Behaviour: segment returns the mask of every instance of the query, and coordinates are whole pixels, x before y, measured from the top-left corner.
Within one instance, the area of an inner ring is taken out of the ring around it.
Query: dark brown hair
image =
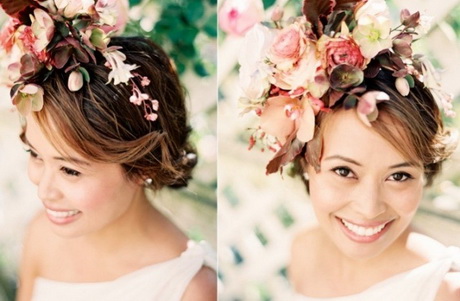
[[[110,46],[122,46],[120,50],[127,56],[126,63],[140,66],[133,71],[150,79],[150,86],[142,87],[138,78],[132,78],[143,92],[149,94],[151,98],[159,101],[158,119],[153,122],[145,119],[143,107],[130,103],[129,98],[132,93],[132,86],[123,84],[115,85],[107,84],[109,69],[102,64],[88,64],[84,66],[90,74],[90,83],[85,83],[80,91],[72,92],[67,88],[68,74],[62,71],[55,71],[42,85],[45,93],[43,110],[34,113],[34,116],[51,142],[59,147],[60,139],[86,159],[97,162],[121,164],[128,179],[151,179],[151,188],[158,189],[165,186],[177,187],[186,186],[192,170],[196,163],[196,156],[193,148],[189,142],[190,127],[188,121],[183,90],[171,61],[161,48],[148,39],[139,37],[112,38]],[[104,57],[98,56],[98,62],[105,62]]]
[[[368,91],[381,91],[387,93],[391,99],[378,104],[379,118],[372,123],[372,127],[385,139],[391,143],[403,156],[410,160],[415,158],[423,164],[427,187],[431,185],[435,176],[440,172],[442,164],[453,152],[457,142],[452,132],[445,129],[443,123],[438,105],[429,90],[425,88],[421,82],[416,79],[414,88],[410,89],[409,95],[404,97],[396,90],[395,79],[389,70],[381,70],[375,78],[366,78],[365,83]],[[314,139],[308,143],[296,160],[295,165],[296,172],[303,175],[306,165],[311,164],[318,172],[320,167],[320,161],[322,150],[322,136],[328,120],[338,111],[344,109],[340,104],[329,113],[320,112],[316,120],[316,127]],[[308,189],[308,180],[306,184]]]

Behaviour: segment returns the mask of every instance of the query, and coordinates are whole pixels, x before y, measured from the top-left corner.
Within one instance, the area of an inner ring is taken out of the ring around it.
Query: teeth
[[[50,209],[46,209],[47,213],[52,216],[58,218],[64,218],[69,217],[75,215],[80,212],[79,210],[61,211],[54,211]]]
[[[367,227],[369,228],[359,226],[348,222],[342,219],[341,218],[342,223],[351,231],[360,236],[371,236],[376,234],[380,232],[385,227],[386,223],[378,226],[376,227]]]

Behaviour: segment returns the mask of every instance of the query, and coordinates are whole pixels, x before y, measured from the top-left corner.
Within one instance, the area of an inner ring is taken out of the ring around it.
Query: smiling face
[[[63,151],[59,152],[48,140],[33,117],[29,115],[25,132],[25,142],[30,153],[28,172],[29,178],[38,188],[38,196],[44,205],[49,220],[55,233],[65,237],[76,237],[101,231],[122,222],[129,214],[136,203],[144,198],[142,185],[126,179],[123,173],[122,167],[118,164],[110,164],[91,162],[79,155],[63,143]]]
[[[398,239],[411,222],[422,196],[424,181],[422,162],[408,160],[372,128],[365,125],[358,119],[354,110],[336,112],[327,120],[323,134],[323,148],[320,162],[321,170],[317,174],[311,166],[307,168],[311,201],[320,225],[322,229],[342,254],[355,259],[374,258],[396,243]]]

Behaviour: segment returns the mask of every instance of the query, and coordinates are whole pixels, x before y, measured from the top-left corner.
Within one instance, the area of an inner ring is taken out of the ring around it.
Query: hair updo
[[[392,76],[392,71],[382,69],[375,78],[366,78],[364,82],[368,91],[381,91],[387,93],[391,99],[377,104],[379,117],[371,123],[374,130],[390,143],[405,157],[410,160],[415,159],[423,164],[424,172],[427,186],[431,185],[435,176],[441,171],[442,164],[453,152],[457,144],[457,134],[444,127],[439,107],[429,90],[424,87],[423,83],[415,79],[415,87],[410,89],[409,95],[403,97],[397,90],[395,84],[396,78]],[[295,163],[297,173],[303,175],[307,164],[312,165],[318,173],[322,151],[322,137],[328,120],[339,110],[344,109],[340,104],[328,112],[320,112],[316,119],[316,127],[314,137],[306,146],[298,156]],[[308,180],[306,182],[308,190]]]
[[[109,46],[121,46],[120,51],[126,55],[126,63],[140,66],[133,71],[150,79],[150,85],[142,87],[139,78],[132,78],[139,88],[159,102],[158,117],[156,121],[145,120],[143,107],[130,103],[129,98],[132,94],[132,86],[123,84],[117,85],[107,84],[109,69],[102,64],[84,64],[90,75],[90,83],[85,83],[78,92],[70,92],[67,86],[68,74],[59,70],[52,73],[42,85],[45,92],[43,110],[33,113],[41,128],[52,143],[58,146],[60,142],[64,142],[83,157],[94,162],[121,164],[128,179],[148,179],[149,186],[156,190],[165,186],[176,187],[186,186],[196,162],[196,155],[193,147],[189,142],[190,127],[188,123],[184,92],[169,57],[160,47],[148,39],[140,37],[113,37]],[[104,58],[97,51],[96,56],[98,62],[105,62]],[[58,138],[54,132],[58,131]]]

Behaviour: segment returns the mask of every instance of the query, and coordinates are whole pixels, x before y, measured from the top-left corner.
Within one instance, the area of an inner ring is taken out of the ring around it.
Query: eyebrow
[[[51,159],[72,163],[77,165],[90,166],[90,163],[86,161],[77,158],[71,157],[62,157],[56,156]],[[24,135],[24,143],[26,144],[33,149],[36,150],[36,148],[31,144],[26,135]]]
[[[345,161],[358,166],[362,166],[361,164],[353,159],[344,156],[338,155],[335,155],[327,157],[323,160],[332,160],[337,159]],[[404,162],[396,164],[389,166],[389,169],[395,169],[403,167],[419,167],[419,165],[414,162],[411,162],[407,161],[409,162]]]

